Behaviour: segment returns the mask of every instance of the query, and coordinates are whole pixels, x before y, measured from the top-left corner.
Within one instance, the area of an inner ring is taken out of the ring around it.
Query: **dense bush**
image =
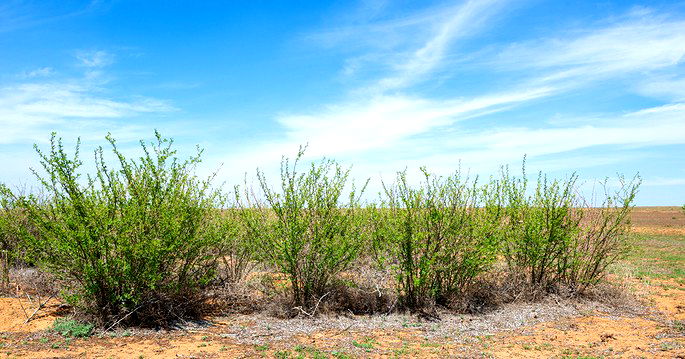
[[[254,242],[258,244],[261,258],[276,267],[278,271],[287,275],[290,282],[294,303],[304,310],[313,309],[327,292],[328,286],[336,275],[347,268],[358,255],[363,243],[363,224],[358,201],[363,189],[356,191],[354,187],[344,196],[350,170],[345,170],[335,161],[325,159],[320,162],[311,164],[308,171],[299,174],[297,167],[303,155],[302,148],[290,167],[290,161],[284,158],[281,163],[281,185],[279,190],[272,189],[262,171],[257,173],[263,196],[263,202],[246,188],[240,201],[244,208],[241,212],[247,229]]]
[[[21,264],[25,264],[24,247],[21,240],[20,232],[22,228],[35,233],[32,227],[28,225],[25,213],[17,208],[8,188],[0,183],[0,290],[9,289],[10,276],[9,274],[11,268]]]
[[[374,244],[380,256],[389,255],[388,260],[396,275],[399,293],[404,305],[409,308],[418,308],[430,302],[444,303],[452,297],[459,294],[480,274],[488,270],[496,258],[498,227],[500,213],[496,196],[489,196],[489,191],[480,191],[476,183],[462,178],[459,172],[446,178],[431,175],[423,168],[424,180],[420,187],[413,187],[408,184],[406,172],[400,172],[394,185],[385,187],[385,199],[380,208],[375,210],[374,221]]]
[[[232,287],[243,279],[246,274],[257,264],[258,257],[256,253],[258,249],[242,220],[243,216],[241,211],[248,211],[248,209],[239,209],[233,203],[230,207],[219,211],[213,211],[208,226],[210,227],[209,234],[216,236],[217,243],[221,243],[223,252],[219,259],[219,263],[218,278],[222,284]]]
[[[626,246],[624,234],[629,225],[628,217],[639,183],[639,177],[634,178],[632,182],[626,183],[622,180],[619,190],[612,195],[605,191],[601,208],[593,208],[584,202],[577,184],[577,175],[573,174],[565,180],[549,180],[545,175],[539,174],[534,192],[529,193],[524,163],[523,177],[510,176],[507,169],[503,169],[500,180],[506,219],[502,228],[502,252],[513,275],[525,275],[528,283],[535,287],[551,290],[565,284],[573,290],[583,290],[587,284],[596,283],[605,272],[607,266],[619,258]]]
[[[520,279],[537,293],[565,288],[576,294],[602,279],[608,267],[625,253],[629,215],[640,181],[637,176],[630,182],[621,178],[616,191],[603,182],[598,207],[586,202],[575,174],[563,180],[549,179],[540,173],[535,184],[529,184],[524,168],[520,177],[510,175],[507,168],[484,184],[463,176],[459,171],[447,177],[434,176],[422,167],[423,179],[417,186],[409,183],[406,172],[399,172],[393,184],[384,186],[379,203],[363,209],[359,201],[367,185],[358,190],[348,180],[350,172],[331,159],[313,163],[303,172],[298,171],[303,149],[293,161],[282,159],[280,185],[275,188],[258,169],[259,189],[235,187],[235,203],[212,185],[212,176],[204,181],[193,174],[202,154],[179,161],[170,141],[157,134],[153,143],[141,142],[142,156],[133,160],[126,158],[109,135],[112,157],[108,161],[102,148],[95,150],[94,173],[85,174],[77,146],[73,156],[69,156],[53,133],[49,153],[36,148],[43,168],[34,172],[41,187],[27,196],[0,185],[0,251],[10,263],[22,262],[49,271],[66,284],[65,299],[95,316],[103,323],[161,323],[193,312],[205,297],[207,287],[219,284],[235,287],[253,267],[278,272],[267,276],[288,290],[295,307],[311,316],[326,297],[339,307],[365,312],[398,308],[418,309],[430,305],[452,305],[475,293],[488,295],[482,288],[500,288],[501,279]],[[373,271],[384,285],[391,273],[394,280],[382,289],[378,282],[364,283],[355,265],[375,259],[378,266]],[[339,302],[364,299],[372,302],[344,305]],[[7,285],[7,265],[3,266],[0,279]]]
[[[550,180],[540,174],[533,195],[527,193],[527,178],[511,178],[505,171],[502,178],[506,207],[506,223],[504,230],[503,253],[511,270],[525,273],[530,283],[537,286],[545,286],[559,281],[573,262],[573,246],[579,227],[580,218],[574,211],[576,182],[577,178],[574,174],[567,180]]]
[[[0,253],[9,256],[14,256],[19,245],[19,239],[17,238],[16,227],[21,222],[20,215],[22,214],[14,210],[14,204],[11,197],[7,195],[8,189],[0,183]]]
[[[218,193],[210,187],[210,180],[201,181],[191,173],[200,159],[201,152],[185,161],[177,159],[170,140],[164,139],[156,132],[156,141],[149,144],[141,141],[143,156],[131,161],[118,149],[115,140],[108,136],[116,167],[111,169],[102,148],[95,150],[95,173],[83,176],[78,143],[73,157],[68,155],[59,139],[53,134],[49,152],[43,152],[36,146],[43,172],[33,170],[46,197],[43,201],[35,195],[19,196],[3,188],[3,195],[13,200],[15,207],[24,212],[33,232],[24,227],[21,234],[31,260],[72,285],[67,300],[107,322],[124,319],[128,321],[161,321],[193,309],[189,303],[199,294],[199,290],[214,278],[217,260],[220,256],[221,238],[211,233],[210,214],[217,205]]]
[[[8,199],[3,196],[0,189],[0,291],[5,290],[9,288],[9,270],[10,256],[15,253],[17,244],[11,231],[12,222],[11,217],[11,204]]]
[[[596,207],[592,202],[579,204],[582,215],[578,232],[573,244],[573,264],[568,268],[563,281],[577,291],[583,291],[590,285],[596,284],[604,276],[608,267],[627,252],[628,246],[626,234],[630,228],[630,214],[641,180],[639,176],[635,176],[630,182],[626,181],[623,177],[619,177],[619,187],[612,191],[607,185],[606,181],[602,184],[601,203]]]

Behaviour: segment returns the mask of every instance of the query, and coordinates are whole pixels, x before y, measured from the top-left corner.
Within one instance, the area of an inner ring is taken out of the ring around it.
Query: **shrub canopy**
[[[211,212],[221,198],[220,193],[210,187],[210,180],[199,180],[192,172],[200,161],[201,151],[186,160],[179,160],[170,140],[163,138],[156,132],[156,140],[151,143],[140,142],[143,156],[130,160],[118,148],[112,136],[107,136],[114,159],[112,168],[105,158],[102,146],[95,151],[95,172],[84,176],[82,162],[79,156],[80,140],[72,157],[67,154],[60,139],[53,133],[49,152],[44,152],[35,145],[43,171],[33,170],[41,185],[41,195],[18,196],[3,188],[4,197],[12,198],[13,207],[25,213],[32,231],[25,229],[21,232],[29,259],[71,285],[67,299],[73,304],[88,310],[105,322],[127,316],[127,320],[160,320],[170,317],[170,312],[182,315],[187,305],[214,277],[221,239],[208,231]]]

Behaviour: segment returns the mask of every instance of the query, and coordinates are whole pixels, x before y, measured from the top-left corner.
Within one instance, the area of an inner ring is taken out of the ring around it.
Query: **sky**
[[[219,181],[235,185],[259,168],[276,177],[281,156],[294,156],[299,146],[307,144],[307,159],[329,157],[351,167],[355,180],[371,179],[371,191],[403,169],[416,172],[421,165],[438,174],[448,174],[460,167],[473,176],[492,176],[502,164],[518,168],[525,155],[529,173],[540,171],[562,178],[576,171],[585,186],[602,179],[639,173],[643,179],[637,205],[684,205],[685,196],[685,2],[679,1],[389,1],[381,0],[337,1],[37,1],[1,0],[0,13],[0,181],[14,186],[31,185],[30,166],[38,166],[33,144],[45,149],[54,130],[71,147],[80,136],[84,159],[112,133],[124,150],[134,154],[139,139],[152,139],[154,129],[175,140],[181,154],[190,153],[198,145],[206,150],[201,173],[217,171]]]

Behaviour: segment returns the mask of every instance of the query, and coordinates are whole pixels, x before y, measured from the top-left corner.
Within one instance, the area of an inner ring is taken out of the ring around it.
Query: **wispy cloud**
[[[73,4],[64,2],[60,2],[53,8],[51,3],[47,2],[9,1],[0,5],[0,33],[16,31],[25,29],[53,22],[71,19],[71,18],[87,14],[97,9],[104,2],[99,0],[92,0],[83,5],[73,6]]]
[[[391,175],[396,171],[405,167],[414,168],[425,165],[438,173],[449,173],[460,165],[480,174],[494,173],[500,165],[507,164],[518,166],[525,155],[535,170],[559,171],[634,161],[649,155],[640,150],[648,147],[678,144],[685,144],[685,104],[675,104],[646,109],[617,116],[607,115],[599,119],[598,124],[552,128],[541,126],[500,126],[496,128],[440,128],[422,136],[416,136],[398,141],[389,151],[382,151],[379,155],[368,158],[363,155],[355,157],[363,160],[361,166],[355,167],[364,175],[382,174]],[[590,148],[595,148],[590,152],[579,152]],[[609,150],[618,146],[619,151]]]
[[[415,82],[436,68],[442,63],[449,48],[454,42],[475,32],[494,14],[500,9],[503,2],[495,0],[487,0],[475,1],[471,0],[448,11],[444,19],[435,23],[432,34],[422,46],[410,52],[406,58],[401,58],[392,66],[395,70],[393,74],[378,81],[375,87],[382,91],[402,88]]]
[[[284,127],[287,141],[291,143],[309,143],[312,150],[316,153],[333,155],[393,146],[405,138],[453,124],[454,122],[468,119],[499,111],[515,104],[546,96],[549,88],[537,88],[466,99],[440,100],[429,100],[424,98],[396,95],[378,96],[364,102],[355,101],[344,104],[329,105],[309,115],[283,115],[278,118],[278,122]]]
[[[51,67],[42,67],[24,73],[21,77],[28,78],[34,78],[47,77],[53,75],[55,72],[53,68]]]
[[[472,158],[473,162],[496,158],[507,160],[517,159],[524,155],[539,156],[567,152],[595,146],[618,145],[637,147],[674,144],[685,144],[685,122],[681,120],[685,117],[685,104],[671,104],[632,112],[621,116],[600,118],[597,125],[583,125],[578,127],[546,128],[517,127],[494,129],[486,129],[476,132],[471,132],[466,136],[444,143],[465,158]]]
[[[0,129],[0,144],[31,142],[44,138],[46,134],[54,130],[61,132],[82,132],[75,134],[87,137],[94,131],[99,139],[106,131],[118,128],[132,127],[132,125],[124,123],[117,124],[110,121],[133,117],[143,114],[171,112],[175,108],[166,101],[140,96],[118,98],[107,94],[107,89],[102,86],[101,81],[96,81],[90,71],[91,68],[100,68],[111,62],[111,57],[104,51],[95,51],[78,57],[79,62],[87,67],[84,77],[61,78],[57,80],[43,79],[38,78],[56,73],[52,68],[42,68],[29,73],[28,81],[6,84],[0,87]]]
[[[107,66],[114,62],[113,55],[103,50],[94,50],[92,51],[81,51],[77,52],[76,56],[82,66],[89,68],[99,68]]]
[[[88,120],[88,128],[100,127],[99,132],[106,132],[108,122],[98,122],[102,120],[124,118],[134,116],[144,113],[163,112],[173,110],[172,106],[163,101],[147,98],[136,98],[128,100],[115,100],[99,93],[98,89],[85,84],[79,84],[77,80],[69,83],[32,83],[9,86],[0,89],[0,127],[4,129],[0,135],[0,144],[15,143],[26,141],[33,141],[37,138],[42,138],[52,130],[75,130],[83,127],[83,121]]]
[[[466,1],[458,5],[434,7],[413,15],[369,24],[357,25],[317,34],[317,38],[328,45],[344,43],[361,35],[371,43],[364,44],[371,53],[380,51],[384,56],[364,55],[370,59],[382,58],[386,68],[385,75],[351,91],[351,99],[335,104],[324,105],[306,114],[284,114],[277,117],[277,122],[284,128],[285,136],[279,143],[261,147],[260,153],[252,153],[246,158],[262,158],[264,153],[285,148],[293,148],[295,144],[310,143],[311,153],[335,155],[391,146],[401,139],[453,123],[457,118],[464,119],[499,110],[505,106],[543,96],[549,89],[543,86],[504,93],[497,93],[470,99],[433,100],[416,96],[404,95],[395,91],[405,88],[422,79],[441,64],[449,48],[459,39],[472,34],[502,7],[503,1]],[[376,44],[375,37],[369,33],[382,33],[391,40]],[[412,36],[400,36],[408,31],[412,31]],[[398,41],[395,45],[388,47],[388,42]],[[394,47],[391,53],[383,52]],[[363,67],[365,61],[361,61],[358,65]],[[417,37],[423,40],[416,42]]]
[[[510,45],[496,55],[494,60],[485,63],[502,71],[537,71],[540,75],[534,77],[530,80],[549,84],[553,83],[563,86],[585,83],[604,79],[608,77],[640,74],[645,72],[672,68],[680,63],[685,55],[685,21],[657,15],[644,11],[633,12],[608,24],[570,31],[552,38],[542,39]]]
[[[372,68],[380,71],[382,75],[363,88],[367,91],[380,92],[407,87],[418,81],[441,65],[450,47],[460,40],[477,33],[491,18],[499,12],[507,1],[501,0],[487,0],[477,1],[471,0],[455,4],[443,4],[434,6],[408,14],[401,14],[391,18],[362,16],[363,21],[319,31],[313,34],[308,34],[308,38],[325,47],[343,49],[347,52],[352,52],[352,56],[347,58],[342,73],[347,76],[355,75],[358,71],[363,73],[366,68]]]
[[[228,162],[244,164],[244,169],[276,159],[273,153],[293,153],[298,144],[309,143],[309,155],[360,159],[356,169],[366,174],[397,170],[407,166],[431,165],[437,170],[453,170],[460,160],[475,170],[488,170],[500,164],[517,162],[526,154],[543,162],[545,156],[564,154],[578,167],[624,161],[626,156],[593,154],[593,158],[573,153],[583,149],[602,146],[642,147],[685,143],[685,104],[673,103],[624,114],[598,114],[589,119],[569,120],[562,124],[550,124],[545,117],[528,126],[500,123],[495,127],[480,126],[477,119],[527,103],[577,90],[598,80],[623,79],[650,71],[672,71],[681,61],[685,52],[685,21],[658,15],[646,10],[634,11],[622,17],[576,29],[559,32],[556,36],[488,49],[480,54],[493,56],[484,61],[471,56],[471,66],[482,66],[491,74],[489,92],[467,96],[461,95],[458,87],[442,92],[441,99],[420,94],[414,85],[435,79],[434,73],[459,54],[468,57],[472,55],[460,52],[459,42],[490,25],[507,3],[502,1],[476,2],[466,1],[458,5],[432,8],[410,16],[341,28],[316,35],[328,46],[347,45],[347,41],[363,34],[369,38],[354,45],[366,51],[351,55],[343,71],[353,74],[368,66],[383,64],[383,70],[350,91],[347,99],[299,113],[278,115],[276,120],[283,129],[283,137],[231,157]],[[518,84],[498,83],[497,74],[515,72]],[[682,85],[675,80],[669,93],[677,93]],[[404,44],[401,39],[409,32],[413,33]],[[387,39],[386,43],[376,43],[378,38]],[[643,91],[657,91],[644,85]]]
[[[673,74],[660,76],[650,76],[650,78],[645,79],[638,84],[636,90],[643,95],[658,98],[664,98],[673,101],[685,101],[685,77],[680,76]]]

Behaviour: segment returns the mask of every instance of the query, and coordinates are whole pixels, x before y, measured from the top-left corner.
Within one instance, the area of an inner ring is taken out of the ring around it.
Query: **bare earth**
[[[623,283],[625,291],[634,302],[621,305],[585,300],[571,300],[550,296],[541,302],[509,304],[489,313],[476,315],[460,315],[441,313],[439,321],[423,321],[414,316],[397,314],[369,316],[323,316],[313,319],[277,319],[264,314],[209,318],[205,322],[187,323],[177,330],[167,331],[137,330],[98,334],[90,338],[68,340],[48,330],[55,319],[68,313],[57,300],[51,300],[28,323],[24,323],[44,298],[0,298],[0,353],[3,357],[40,358],[215,358],[226,357],[331,358],[432,357],[501,358],[685,358],[685,278],[679,275],[677,259],[685,257],[685,214],[677,207],[645,207],[636,209],[633,218],[634,232],[652,242],[658,254],[660,250],[670,255],[663,258],[675,268],[674,275],[647,276],[640,274],[628,264],[619,264],[611,280]]]

